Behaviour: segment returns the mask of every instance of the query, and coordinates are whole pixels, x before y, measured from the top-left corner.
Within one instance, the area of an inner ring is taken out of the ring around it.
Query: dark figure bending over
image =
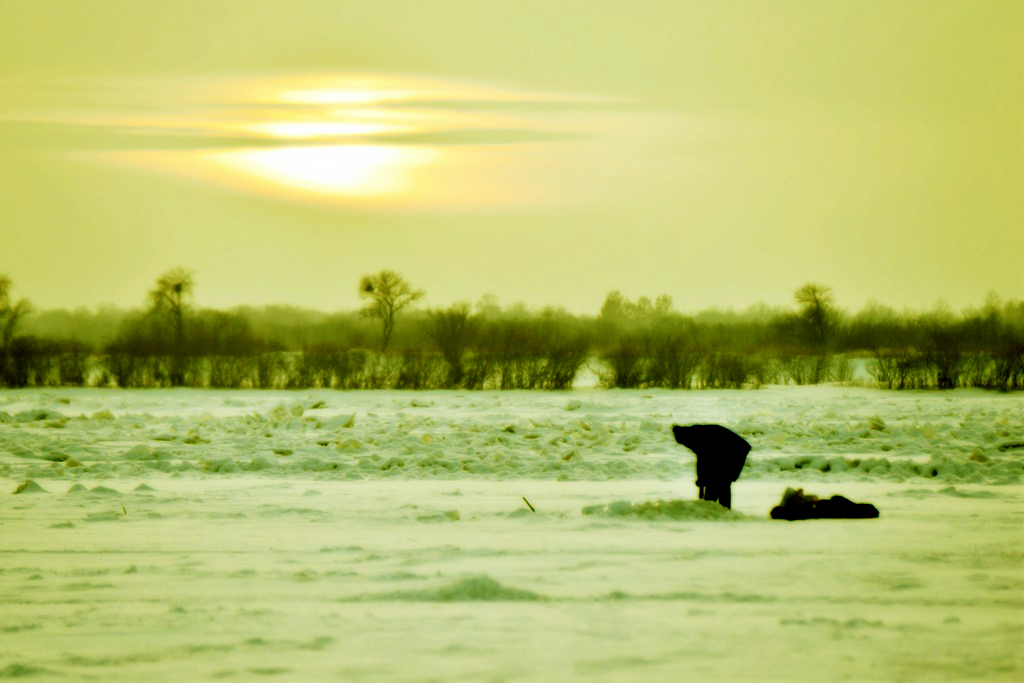
[[[672,428],[676,441],[696,453],[696,484],[699,489],[699,499],[717,502],[727,508],[731,508],[731,483],[738,479],[742,471],[746,457],[751,449],[750,444],[737,434],[718,424],[699,424],[686,426],[674,425]]]

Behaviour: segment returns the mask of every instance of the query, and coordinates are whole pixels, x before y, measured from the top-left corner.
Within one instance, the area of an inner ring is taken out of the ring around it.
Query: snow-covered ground
[[[965,391],[925,393],[832,387],[778,387],[756,391],[360,392],[41,390],[0,392],[0,679],[59,680],[623,681],[1023,680],[1024,662],[1024,396]],[[671,423],[719,422],[733,428],[754,445],[743,476],[733,487],[734,511],[696,502],[668,507],[669,515],[638,515],[627,503],[696,498],[692,454],[672,441]],[[874,503],[882,513],[877,520],[772,521],[767,515],[787,486]]]

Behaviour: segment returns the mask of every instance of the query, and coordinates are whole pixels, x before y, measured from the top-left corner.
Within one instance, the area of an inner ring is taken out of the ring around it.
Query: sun
[[[431,161],[435,154],[430,149],[377,145],[328,145],[236,150],[206,153],[207,160],[222,167],[260,180],[298,190],[325,195],[360,197],[399,193],[409,184],[411,171]]]
[[[245,124],[244,129],[276,139],[314,139],[323,137],[360,136],[376,135],[388,133],[402,132],[404,128],[371,121],[274,121]]]

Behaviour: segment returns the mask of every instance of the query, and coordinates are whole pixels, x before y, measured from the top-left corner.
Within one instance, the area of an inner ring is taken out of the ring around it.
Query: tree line
[[[810,282],[794,291],[793,308],[752,307],[740,313],[711,310],[688,316],[676,310],[671,297],[629,299],[616,291],[609,293],[596,316],[574,315],[560,308],[500,307],[494,297],[442,307],[415,307],[425,294],[392,270],[361,277],[357,290],[364,307],[332,314],[286,306],[242,307],[225,311],[196,307],[194,274],[180,268],[159,276],[139,310],[55,311],[35,313],[26,299],[13,300],[11,279],[0,275],[0,386],[54,386],[399,389],[570,389],[583,370],[594,372],[603,387],[695,389],[756,387],[768,384],[810,384],[853,381],[854,359],[865,359],[874,383],[889,389],[944,389],[974,387],[1007,391],[1024,389],[1024,301],[1003,302],[992,294],[981,307],[956,314],[942,307],[923,313],[902,312],[874,303],[851,315],[838,308],[830,287]]]

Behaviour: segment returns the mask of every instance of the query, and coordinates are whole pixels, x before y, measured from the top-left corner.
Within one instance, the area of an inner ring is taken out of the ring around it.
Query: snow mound
[[[44,489],[33,480],[29,479],[19,484],[13,492],[13,494],[42,493],[46,493],[46,490]]]
[[[1010,484],[1019,482],[1024,473],[1024,460],[1016,458],[995,459],[986,457],[933,454],[923,461],[912,458],[869,457],[859,458],[831,457],[823,455],[802,455],[759,459],[748,461],[743,477],[753,479],[798,473],[802,476],[809,474],[853,475],[857,478],[864,478],[901,481],[920,478],[937,480],[952,483],[960,482]]]
[[[8,678],[12,679],[19,678],[25,678],[51,674],[55,672],[51,670],[40,667],[27,666],[17,663],[13,663],[0,670],[0,678]]]
[[[17,413],[14,417],[16,422],[23,423],[38,421],[67,419],[64,415],[58,412],[44,409],[34,409]]]
[[[88,493],[92,495],[113,496],[120,495],[120,492],[116,490],[106,486],[98,485],[89,490]]]
[[[123,460],[134,461],[159,460],[168,460],[173,458],[168,452],[161,450],[155,450],[148,446],[140,444],[126,451],[122,456]]]
[[[739,520],[750,519],[747,515],[726,508],[716,502],[700,500],[658,500],[633,504],[628,501],[618,501],[602,505],[587,506],[582,509],[582,514],[611,517],[632,517],[648,519],[725,520]]]
[[[440,513],[419,516],[415,519],[420,522],[452,522],[461,520],[461,516],[458,510],[451,510]]]
[[[445,586],[413,591],[404,591],[368,598],[374,600],[385,599],[415,602],[468,602],[491,601],[518,602],[543,601],[547,598],[531,591],[509,587],[486,575],[482,575],[459,579]]]

